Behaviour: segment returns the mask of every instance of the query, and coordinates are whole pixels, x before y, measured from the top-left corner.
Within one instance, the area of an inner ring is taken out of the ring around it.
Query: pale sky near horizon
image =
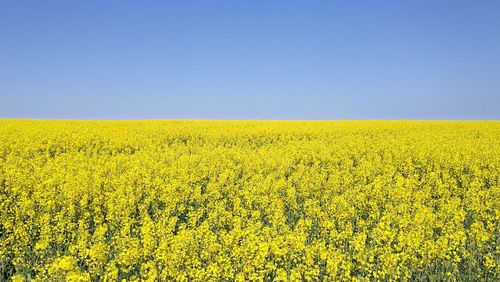
[[[452,119],[500,119],[500,1],[454,1],[450,0],[390,1],[252,1],[248,0],[164,1],[30,1],[0,0],[0,118],[79,119]]]

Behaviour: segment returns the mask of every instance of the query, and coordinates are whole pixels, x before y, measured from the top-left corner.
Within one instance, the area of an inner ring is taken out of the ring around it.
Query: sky
[[[297,119],[316,120],[373,119],[461,120],[476,119],[500,120],[500,1],[421,0],[367,1],[349,0],[340,1],[248,0],[158,1],[87,1],[48,0],[44,1],[0,0],[0,118],[63,119]]]

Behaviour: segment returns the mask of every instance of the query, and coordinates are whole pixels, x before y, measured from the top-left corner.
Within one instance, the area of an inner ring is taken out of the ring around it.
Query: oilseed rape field
[[[26,281],[384,281],[500,281],[500,122],[345,121],[58,121],[0,120],[0,280]]]

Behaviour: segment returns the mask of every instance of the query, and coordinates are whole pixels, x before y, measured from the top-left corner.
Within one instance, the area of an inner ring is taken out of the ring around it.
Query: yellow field
[[[21,279],[84,281],[108,280],[252,281],[409,280],[500,280],[500,122],[396,122],[384,121],[354,122],[188,121],[34,121],[0,120],[0,280]]]

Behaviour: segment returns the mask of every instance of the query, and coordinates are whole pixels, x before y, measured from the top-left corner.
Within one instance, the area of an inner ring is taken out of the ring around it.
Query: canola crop
[[[435,281],[500,281],[500,122],[335,121],[325,122],[279,121],[54,121],[0,120],[0,280],[27,281],[370,281]]]

